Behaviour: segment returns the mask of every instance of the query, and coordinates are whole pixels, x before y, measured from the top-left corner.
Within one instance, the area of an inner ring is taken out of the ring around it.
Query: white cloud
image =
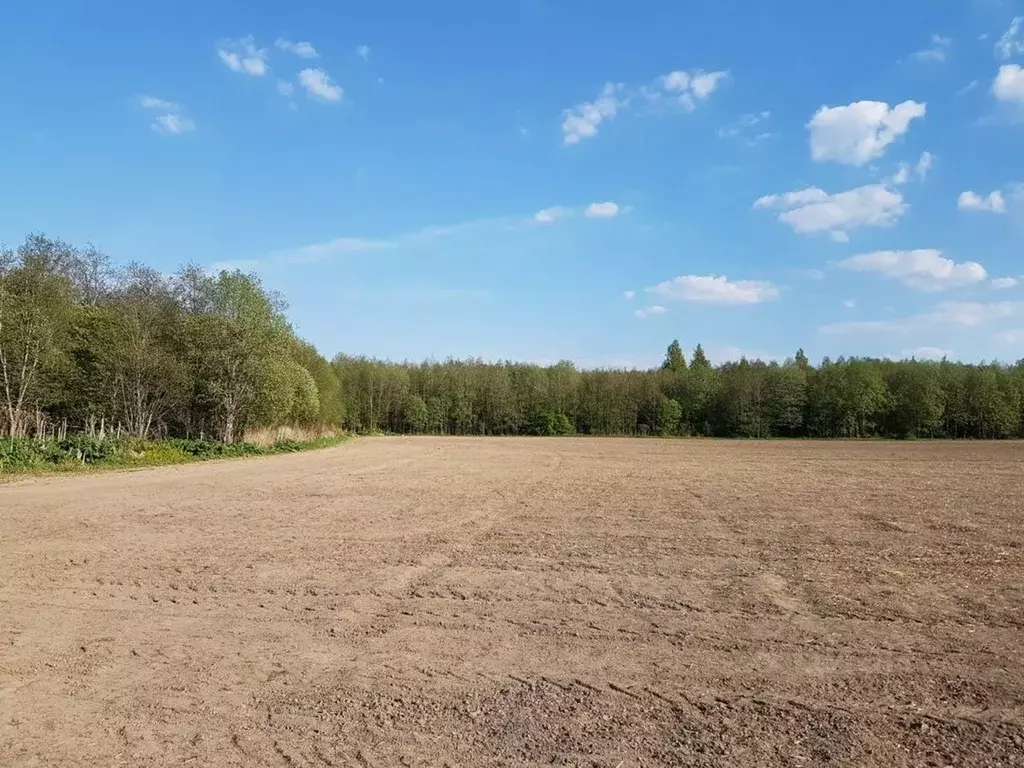
[[[923,181],[927,176],[934,164],[934,157],[930,152],[924,151],[919,159],[915,169],[918,176]]]
[[[530,217],[520,216],[488,217],[439,226],[429,226],[413,231],[380,238],[342,237],[270,253],[272,260],[290,263],[308,263],[343,255],[401,249],[431,243],[448,237],[477,235],[482,238],[493,239],[509,232],[529,225]]]
[[[978,86],[979,83],[977,79],[971,81],[966,85],[956,91],[956,95],[959,96],[965,95],[973,90]]]
[[[138,103],[140,107],[147,109],[155,109],[167,112],[181,112],[181,107],[179,104],[154,97],[152,96],[144,95],[139,97]]]
[[[649,307],[636,310],[634,313],[637,318],[643,319],[647,317],[665,314],[668,310],[664,306],[658,305],[653,305]]]
[[[1002,343],[1010,345],[1017,345],[1024,344],[1024,329],[1006,331],[996,334],[996,340]]]
[[[930,312],[897,319],[885,320],[841,322],[826,325],[819,328],[819,332],[829,335],[839,335],[869,333],[904,334],[952,328],[974,328],[993,322],[1019,316],[1024,308],[1024,302],[1005,301],[990,303],[964,302],[943,302]]]
[[[1018,54],[1024,53],[1024,36],[1022,36],[1022,24],[1024,24],[1024,17],[1014,17],[1009,27],[996,44],[995,49],[998,56],[1003,59],[1008,59]]]
[[[170,113],[158,116],[151,126],[156,132],[168,135],[177,135],[195,130],[195,124],[192,119],[176,114]]]
[[[551,223],[567,215],[568,211],[563,206],[555,206],[538,211],[534,216],[534,221],[541,223]]]
[[[1006,209],[1005,200],[1001,191],[997,190],[990,193],[986,196],[981,196],[970,190],[961,193],[958,199],[958,206],[961,210],[978,211],[985,211],[995,213],[1005,213]]]
[[[859,227],[892,227],[908,208],[900,193],[881,184],[871,184],[834,194],[829,194],[817,187],[781,194],[766,195],[755,201],[754,208],[781,209],[778,219],[789,226],[797,233],[806,234],[830,232],[833,238],[843,243],[847,238],[845,231]]]
[[[397,248],[400,243],[398,239],[383,239],[379,240],[355,237],[341,237],[333,240],[320,243],[316,243],[276,254],[291,263],[310,263],[324,260],[335,256],[379,251]]]
[[[774,132],[763,132],[754,135],[746,140],[747,146],[755,146],[761,142],[779,136],[779,134]]]
[[[624,89],[624,85],[608,82],[604,87],[598,98],[592,102],[585,102],[565,112],[562,127],[564,144],[569,145],[578,143],[585,138],[591,138],[597,134],[599,125],[607,119],[613,119],[620,109],[626,106],[628,102],[621,95]]]
[[[770,282],[744,280],[732,282],[725,276],[705,275],[682,275],[647,289],[648,292],[665,299],[706,304],[723,305],[735,305],[756,304],[778,299],[780,294],[778,288]]]
[[[370,46],[364,44],[360,45],[356,48],[356,52],[358,56],[365,60],[369,60],[371,52]]]
[[[308,68],[301,71],[298,76],[300,84],[305,88],[309,96],[327,102],[340,102],[343,96],[343,89],[334,83],[326,72],[321,69]]]
[[[931,292],[966,286],[983,281],[987,278],[987,273],[982,265],[972,261],[957,263],[942,256],[940,251],[932,249],[918,249],[907,251],[880,251],[857,255],[839,262],[839,266],[854,271],[879,273],[915,289]]]
[[[754,127],[771,118],[771,112],[766,110],[759,113],[747,113],[742,115],[730,124],[719,129],[718,136],[722,138],[731,138],[736,137],[743,133],[748,128]],[[752,140],[756,141],[770,136],[774,134],[762,133],[754,136]]]
[[[826,276],[824,271],[816,268],[810,268],[812,269],[800,270],[794,270],[796,274],[814,280],[819,281],[824,280]]]
[[[842,302],[842,306],[847,309],[852,309],[856,307],[856,302],[851,299],[847,299]]]
[[[620,112],[629,109],[636,98],[654,104],[676,103],[688,111],[694,110],[698,102],[707,98],[729,74],[724,71],[707,72],[702,70],[675,71],[656,79],[652,85],[640,86],[628,86],[622,83],[607,82],[595,101],[584,102],[564,111],[562,124],[563,144],[574,145],[585,139],[596,136],[600,125],[615,118]]]
[[[319,54],[311,43],[305,41],[293,42],[283,39],[278,39],[275,43],[276,47],[281,50],[287,51],[306,59],[318,58]]]
[[[912,120],[924,116],[926,111],[926,104],[908,100],[890,108],[886,102],[860,101],[843,106],[833,107],[822,106],[814,115],[808,124],[812,158],[817,161],[830,160],[849,165],[861,166],[882,156],[887,147],[908,131]]]
[[[585,210],[584,215],[589,218],[608,218],[617,216],[620,212],[620,208],[615,202],[596,202],[587,206]]]
[[[157,116],[150,126],[156,132],[167,135],[178,135],[195,130],[196,126],[194,121],[182,114],[184,108],[179,104],[151,96],[145,95],[138,98],[139,106],[145,109],[158,110],[166,113]]]
[[[950,38],[936,34],[932,34],[929,47],[916,52],[912,55],[916,60],[924,62],[941,62],[946,60],[949,48],[952,42]]]
[[[1001,65],[992,87],[992,92],[999,101],[1015,102],[1024,104],[1024,68],[1017,64]]]
[[[697,102],[706,99],[729,74],[723,71],[706,72],[702,70],[693,71],[673,71],[658,79],[663,92],[646,88],[645,95],[654,100],[658,100],[664,95],[670,96],[687,111],[692,111],[696,108]]]
[[[1012,277],[1001,277],[999,278],[993,278],[990,284],[993,290],[1003,290],[1015,288],[1019,285],[1019,279]]]
[[[628,290],[623,292],[623,298],[627,300],[631,300],[635,298],[636,292],[632,290]]]
[[[217,50],[217,54],[221,61],[233,71],[252,76],[264,76],[269,69],[267,62],[268,55],[267,50],[257,48],[255,41],[251,35],[237,40],[226,40],[221,42]]]
[[[934,156],[929,152],[925,151],[921,155],[919,159],[913,168],[919,180],[924,180],[934,164]],[[887,179],[885,183],[891,184],[897,186],[904,185],[910,181],[911,168],[910,164],[905,162],[900,162],[896,173]]]
[[[901,354],[905,358],[913,358],[927,360],[940,360],[954,356],[951,350],[941,348],[933,346],[922,346],[910,350],[906,350]]]
[[[276,86],[277,92],[284,97],[289,97],[293,95],[295,89],[294,84],[283,80],[279,80]]]
[[[661,82],[665,91],[672,94],[688,109],[692,109],[695,105],[694,99],[701,100],[707,98],[729,74],[724,71],[707,72],[700,70],[690,72],[682,71],[673,71],[661,78]]]
[[[691,76],[690,84],[690,88],[699,99],[704,99],[714,91],[720,82],[727,78],[728,73],[724,71],[706,72],[699,71]]]

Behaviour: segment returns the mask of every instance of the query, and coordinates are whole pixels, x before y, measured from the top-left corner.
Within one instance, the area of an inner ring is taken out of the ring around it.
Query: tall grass
[[[268,448],[285,441],[291,442],[308,443],[319,441],[336,435],[338,431],[324,427],[306,427],[281,426],[272,428],[262,428],[248,431],[245,436],[246,443]]]

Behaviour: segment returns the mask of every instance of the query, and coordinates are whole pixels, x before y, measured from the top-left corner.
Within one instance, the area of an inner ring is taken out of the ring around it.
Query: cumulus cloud
[[[159,133],[170,135],[177,135],[195,130],[195,124],[192,119],[176,114],[169,113],[157,117],[151,127]]]
[[[614,118],[629,102],[623,97],[624,85],[608,82],[604,87],[598,98],[591,102],[585,102],[565,111],[562,126],[563,140],[566,145],[578,144],[583,138],[590,138],[597,135],[598,128],[604,121]]]
[[[287,81],[279,80],[277,83],[276,88],[279,94],[285,97],[293,96],[295,88],[293,84]]]
[[[770,282],[745,280],[731,281],[725,276],[705,275],[682,275],[647,289],[649,293],[668,300],[717,305],[742,305],[757,304],[778,299],[780,294],[778,288]]]
[[[886,102],[870,101],[859,101],[843,106],[831,107],[823,106],[814,114],[807,127],[810,132],[811,158],[818,161],[832,161],[855,166],[861,166],[883,155],[887,147],[907,132],[913,119],[923,117],[926,111],[926,104],[908,100],[890,108]]]
[[[771,118],[771,112],[766,110],[758,113],[747,113],[742,115],[730,124],[719,129],[717,134],[721,138],[733,138],[745,133],[747,130],[756,126]],[[769,135],[767,134],[757,134],[754,138]]]
[[[1014,17],[1011,22],[1010,26],[997,42],[995,46],[996,54],[1003,59],[1008,59],[1019,54],[1024,53],[1024,35],[1022,35],[1022,24],[1024,24],[1024,17]]]
[[[1003,301],[990,303],[970,302],[942,302],[930,312],[894,319],[844,322],[829,324],[819,328],[819,332],[829,335],[839,335],[873,333],[896,334],[906,334],[952,328],[974,328],[1020,315],[1024,309],[1024,302]]]
[[[852,309],[856,307],[856,302],[851,299],[847,299],[842,302],[842,306],[847,309]]]
[[[589,204],[583,214],[589,218],[608,218],[617,216],[620,212],[620,208],[615,202],[597,202]]]
[[[161,99],[153,96],[144,95],[139,97],[138,102],[140,107],[147,109],[155,109],[167,112],[180,112],[181,108],[179,104]]]
[[[304,41],[296,42],[292,42],[285,39],[278,39],[275,43],[276,47],[281,50],[287,51],[306,59],[318,58],[319,54],[311,43]]]
[[[637,318],[642,319],[652,316],[661,315],[667,313],[668,310],[663,306],[659,305],[653,305],[648,307],[636,310],[634,313]]]
[[[534,216],[534,221],[541,223],[551,223],[564,216],[568,213],[566,209],[560,206],[554,206],[538,211]]]
[[[155,132],[167,135],[178,135],[195,130],[196,126],[193,120],[183,115],[183,108],[180,104],[148,95],[139,96],[138,105],[144,109],[160,111],[166,113],[156,117],[150,126]]]
[[[328,74],[322,69],[308,68],[301,71],[298,76],[300,84],[304,87],[310,97],[328,102],[340,102],[343,96],[343,89],[334,83]]]
[[[932,34],[930,40],[930,44],[927,48],[917,51],[912,55],[914,59],[923,62],[942,62],[946,60],[949,48],[952,42],[951,38],[942,36],[937,34]]]
[[[369,60],[371,52],[370,46],[364,44],[357,46],[356,51],[357,55],[364,60]]]
[[[697,102],[708,97],[729,74],[724,71],[707,72],[700,70],[695,71],[673,71],[662,77],[660,82],[665,93],[669,94],[688,111],[692,111],[696,108]]]
[[[634,290],[628,290],[623,292],[623,298],[627,300],[631,300],[635,298],[636,294]]]
[[[654,104],[674,103],[689,111],[694,110],[699,102],[708,98],[729,75],[724,71],[680,70],[671,72],[656,79],[653,84],[641,86],[628,86],[623,83],[609,82],[605,84],[597,98],[592,101],[584,102],[564,111],[562,125],[563,143],[567,145],[578,144],[584,139],[596,136],[602,124],[613,119],[624,110],[630,109],[635,102]]]
[[[982,196],[969,190],[962,193],[958,199],[958,207],[962,210],[998,213],[1006,213],[1006,208],[1005,200],[1001,191],[997,190],[990,193],[986,196]]]
[[[879,251],[857,255],[839,262],[839,266],[853,271],[878,273],[921,291],[935,292],[974,284],[987,279],[987,272],[981,264],[971,261],[957,263],[943,256],[940,251],[932,249],[918,249],[906,251]]]
[[[923,181],[927,176],[934,164],[934,157],[930,152],[924,151],[919,159],[915,169],[918,176]]]
[[[923,181],[927,176],[934,164],[934,156],[927,151],[922,153],[918,161],[913,167],[913,171],[916,175],[918,179]],[[897,172],[887,179],[887,183],[897,186],[901,186],[906,184],[910,181],[911,171],[911,164],[904,162],[899,162]]]
[[[992,86],[992,91],[997,100],[1024,105],[1024,68],[1017,64],[1001,65]]]
[[[780,194],[765,195],[753,203],[755,208],[780,210],[778,219],[799,234],[830,232],[835,240],[846,242],[848,230],[860,227],[892,227],[904,213],[908,207],[900,193],[882,184],[872,184],[833,194],[816,187]]]
[[[235,40],[225,40],[220,43],[217,50],[218,58],[232,71],[252,76],[264,76],[269,70],[267,50],[258,48],[252,35]]]
[[[993,290],[1005,290],[1014,288],[1019,285],[1019,279],[1012,277],[1001,277],[999,278],[993,278],[990,284]]]

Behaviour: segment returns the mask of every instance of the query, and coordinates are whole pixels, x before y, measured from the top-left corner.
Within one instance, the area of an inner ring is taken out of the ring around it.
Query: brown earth
[[[379,439],[314,453],[113,474],[26,480],[0,486],[0,765],[579,765],[627,768],[640,765],[1024,765],[1024,444],[740,442],[585,439]]]

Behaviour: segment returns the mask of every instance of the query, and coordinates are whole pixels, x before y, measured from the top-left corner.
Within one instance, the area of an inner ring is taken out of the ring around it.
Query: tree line
[[[340,355],[332,362],[340,381],[346,421],[354,429],[419,434],[688,436],[853,438],[857,437],[926,438],[1007,438],[1024,436],[1024,360],[1013,366],[908,360],[840,358],[812,366],[801,350],[783,363],[745,360],[713,367],[698,343],[688,363],[678,341],[671,342],[662,366],[654,370],[579,370],[569,361],[546,367],[510,362],[463,361],[396,363]]]
[[[113,434],[137,437],[199,437],[236,443],[250,429],[283,425],[342,426],[340,387],[334,369],[312,346],[297,337],[286,320],[284,300],[261,286],[257,278],[237,272],[210,274],[193,264],[170,276],[138,263],[115,269],[106,255],[93,248],[80,248],[33,234],[17,249],[0,248],[0,431],[10,437],[62,437],[70,433]]]
[[[215,275],[191,264],[171,276],[137,263],[117,268],[99,251],[32,234],[18,249],[0,249],[0,433],[12,437],[40,437],[108,431],[141,438],[182,437],[237,442],[255,428],[285,425],[416,434],[485,435],[617,435],[755,437],[866,437],[1007,438],[1024,436],[1024,360],[1014,365],[854,358],[825,359],[814,367],[801,350],[783,363],[743,359],[713,367],[698,343],[688,361],[678,340],[668,347],[663,365],[653,370],[580,370],[567,360],[550,366],[476,360],[412,363],[339,355],[329,362],[288,325],[283,298],[265,289],[255,276],[225,270]]]

